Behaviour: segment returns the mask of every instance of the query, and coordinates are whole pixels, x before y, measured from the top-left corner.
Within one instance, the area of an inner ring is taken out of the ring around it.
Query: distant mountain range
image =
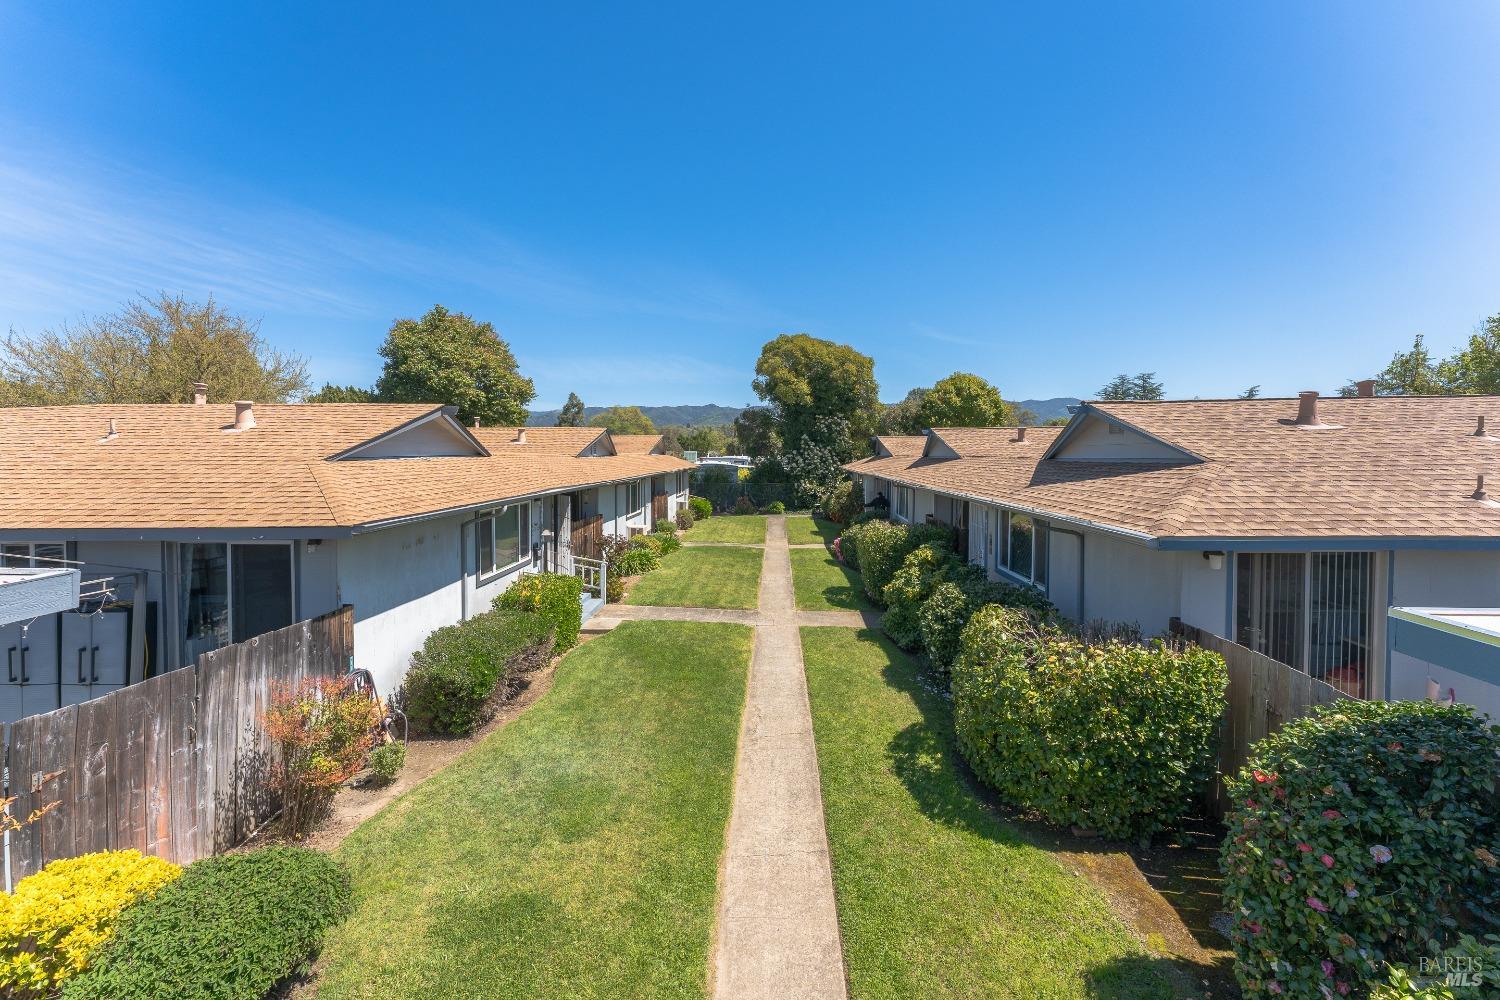
[[[699,405],[661,406],[640,406],[641,411],[658,427],[670,425],[689,426],[726,426],[731,424],[743,408],[709,404]],[[548,426],[556,424],[561,409],[531,411],[526,424],[533,426]],[[604,411],[607,407],[585,406],[585,415],[589,419]]]
[[[641,410],[658,428],[669,425],[688,426],[730,426],[743,408],[713,404],[670,406],[641,406]],[[1056,397],[1048,399],[1030,399],[1017,401],[1016,405],[1034,412],[1040,421],[1069,416],[1067,407],[1079,404],[1081,399],[1070,397]],[[561,409],[531,411],[527,421],[530,426],[555,426]],[[585,418],[591,418],[604,411],[607,407],[585,406]]]

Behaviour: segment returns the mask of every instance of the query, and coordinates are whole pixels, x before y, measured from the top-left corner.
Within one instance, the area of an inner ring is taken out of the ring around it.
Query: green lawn
[[[873,610],[874,606],[865,595],[860,575],[840,563],[827,550],[809,549],[794,549],[789,552],[793,576],[796,605],[799,610]]]
[[[1028,842],[983,804],[961,772],[947,702],[920,681],[913,661],[870,632],[810,627],[802,632],[845,958],[854,999],[924,997],[1173,997],[1163,962],[1147,956],[1090,883],[1066,871],[1051,855]]]
[[[696,542],[716,542],[761,545],[765,540],[767,517],[762,515],[716,515],[699,522],[682,534],[682,540]]]
[[[625,603],[632,605],[668,606],[731,609],[755,609],[758,604],[759,577],[764,551],[758,548],[708,547],[684,548],[662,558],[660,568],[644,575],[629,591]]]
[[[731,806],[733,774],[752,634],[744,625],[629,621],[574,651],[559,667],[555,687],[535,706],[356,830],[337,853],[353,872],[356,894],[354,914],[325,943],[318,995],[322,1000],[341,998],[702,997],[715,913],[717,869]]]
[[[786,528],[788,543],[793,545],[816,543],[831,544],[833,540],[839,536],[843,526],[822,519],[803,515],[791,515],[786,518]]]

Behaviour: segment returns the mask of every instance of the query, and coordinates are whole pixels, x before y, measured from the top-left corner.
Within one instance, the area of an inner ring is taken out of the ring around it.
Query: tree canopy
[[[1405,351],[1397,351],[1390,362],[1375,378],[1375,391],[1377,395],[1490,394],[1500,393],[1500,314],[1484,319],[1463,347],[1450,357],[1434,360],[1421,334],[1415,335],[1412,347]],[[1339,390],[1343,396],[1357,395],[1356,383],[1351,381]]]
[[[11,332],[0,344],[0,406],[105,403],[191,403],[196,382],[206,382],[210,401],[220,402],[242,399],[279,403],[301,396],[309,388],[305,360],[296,355],[275,350],[259,337],[257,323],[228,311],[211,297],[201,304],[163,292],[152,298],[142,297],[126,303],[121,311],[27,337]]]
[[[656,432],[656,427],[649,417],[636,406],[615,406],[604,410],[593,417],[589,422],[589,426],[602,427],[615,434],[648,434]]]
[[[1108,401],[1120,401],[1141,400],[1150,401],[1161,400],[1164,396],[1164,384],[1156,379],[1154,372],[1142,372],[1133,376],[1122,373],[1098,391],[1098,399]]]
[[[492,325],[436,305],[418,320],[402,319],[394,322],[380,351],[386,363],[374,391],[383,402],[430,402],[457,406],[459,418],[466,424],[475,420],[488,425],[524,425],[529,404],[536,394],[532,381],[522,376],[509,346],[498,335]]]
[[[922,398],[917,407],[920,429],[932,427],[973,427],[1000,426],[1009,423],[1013,415],[1012,409],[1002,398],[999,390],[978,375],[956,372],[938,381]]]
[[[576,427],[585,425],[585,406],[580,397],[575,392],[570,392],[564,405],[561,409],[557,421],[557,426],[565,426]]]
[[[874,432],[879,409],[878,388],[873,372],[873,359],[849,346],[801,334],[780,335],[764,345],[757,361],[752,387],[774,416],[781,441],[787,449],[797,449],[805,436],[820,444],[833,444],[821,438],[833,425],[822,418],[836,418],[847,424],[847,440],[839,443],[841,452]]]
[[[881,434],[910,435],[921,433],[924,428],[921,423],[920,409],[922,401],[930,390],[924,387],[918,387],[910,390],[900,402],[883,406],[878,418],[876,432]]]
[[[340,386],[326,382],[321,388],[305,397],[304,402],[313,403],[368,403],[378,401],[373,390],[350,385]]]
[[[683,449],[697,451],[700,455],[723,454],[729,445],[729,438],[720,428],[711,426],[683,428],[677,435],[678,442]]]

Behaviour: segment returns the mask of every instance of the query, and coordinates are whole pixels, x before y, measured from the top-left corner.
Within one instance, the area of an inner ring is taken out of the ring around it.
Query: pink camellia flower
[[[1393,853],[1389,847],[1377,844],[1370,847],[1370,853],[1374,861],[1379,864],[1383,864],[1387,863],[1393,859]]]
[[[1348,996],[1351,991],[1351,985],[1341,981],[1336,983],[1336,989],[1341,996]]]
[[[1296,845],[1298,850],[1303,853],[1311,853],[1313,849],[1310,844],[1304,842],[1300,842]]]
[[[1326,853],[1321,856],[1320,860],[1325,866],[1327,868],[1331,869],[1335,863],[1334,859]]]
[[[1246,921],[1244,925],[1249,932],[1256,935],[1262,933],[1263,929],[1262,925],[1254,921]]]
[[[1329,907],[1321,901],[1315,897],[1308,897],[1305,902],[1309,907],[1320,913],[1326,913],[1330,912]]]
[[[1328,959],[1323,959],[1320,964],[1323,974],[1325,978],[1330,978],[1334,975],[1335,968],[1334,964]]]
[[[1280,995],[1283,993],[1283,989],[1278,980],[1271,980],[1267,985],[1268,992],[1276,995]]]
[[[1323,818],[1330,820],[1341,818],[1341,813],[1335,809],[1328,809],[1322,812]]]

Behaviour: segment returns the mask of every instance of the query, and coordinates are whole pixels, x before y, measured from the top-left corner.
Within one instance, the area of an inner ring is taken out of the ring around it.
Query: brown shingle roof
[[[649,454],[661,444],[664,436],[660,434],[610,434],[618,454]]]
[[[1016,440],[1019,428],[1011,427],[989,428],[934,428],[931,432],[963,458],[994,457],[1010,457],[1017,453],[1034,454],[1039,459],[1059,434],[1061,427],[1027,427],[1024,440]]]
[[[519,450],[523,449],[531,453],[580,456],[605,433],[604,429],[595,427],[546,426],[526,426],[526,444],[515,441],[520,428],[511,426],[477,427],[470,431],[493,453],[501,453],[506,449]]]
[[[928,439],[925,435],[877,435],[876,440],[882,448],[889,452],[892,457],[916,457],[921,455]]]
[[[1338,427],[1312,430],[1295,426],[1297,401],[1286,399],[1088,404],[1097,410],[1202,458],[1181,463],[1038,460],[1039,453],[977,456],[943,460],[870,459],[846,466],[853,471],[1162,538],[1500,537],[1500,506],[1472,499],[1477,473],[1500,484],[1500,441],[1473,436],[1480,413],[1500,430],[1500,397],[1379,397],[1319,400],[1319,420]],[[978,431],[946,429],[937,433],[963,441]]]
[[[692,467],[670,456],[614,456],[578,458],[532,446],[492,449],[492,457],[409,458],[327,461],[332,456],[434,411],[434,406],[369,404],[256,405],[257,427],[242,433],[224,431],[233,423],[234,407],[217,405],[105,405],[0,409],[0,530],[287,528],[355,527],[393,518],[407,517]],[[119,435],[104,441],[111,417]]]

